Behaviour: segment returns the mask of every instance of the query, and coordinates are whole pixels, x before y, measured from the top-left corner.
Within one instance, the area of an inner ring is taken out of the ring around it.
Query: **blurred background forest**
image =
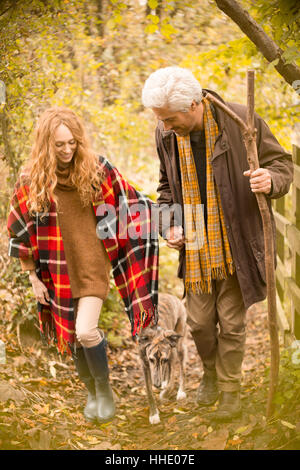
[[[151,111],[144,109],[141,103],[141,93],[144,82],[153,70],[170,65],[178,65],[191,69],[203,87],[216,91],[226,100],[246,104],[246,72],[250,67],[256,71],[255,109],[262,116],[285,149],[291,152],[292,140],[297,138],[300,84],[299,65],[300,16],[298,0],[239,0],[239,3],[264,30],[268,36],[280,49],[279,55],[271,59],[259,52],[255,44],[220,8],[224,4],[232,4],[235,0],[197,0],[0,0],[0,85],[5,83],[6,103],[0,101],[0,310],[2,336],[16,362],[10,381],[18,377],[18,372],[31,359],[18,356],[25,343],[25,332],[36,320],[36,303],[26,274],[21,273],[18,261],[8,260],[7,251],[6,218],[13,186],[21,166],[30,155],[34,127],[38,116],[46,108],[53,105],[70,107],[81,116],[86,125],[94,150],[108,157],[132,184],[155,200],[159,169],[154,137],[156,123]],[[124,336],[119,334],[127,320],[121,313],[122,305],[113,284],[101,318],[102,326],[108,334],[109,343],[114,349],[123,346]],[[12,405],[3,411],[9,412],[6,427],[19,437],[14,445],[14,437],[8,436],[8,446],[27,447],[27,436],[33,436],[34,425],[30,424],[32,409],[37,406],[38,413],[43,415],[44,397],[27,391],[30,397],[38,403],[25,412],[24,426],[28,428],[24,433]],[[160,255],[160,290],[182,295],[182,284],[176,277],[178,253],[168,249],[161,240]],[[57,387],[55,367],[63,368],[55,359],[44,373],[46,379],[32,378],[41,353],[37,350],[29,372],[20,380],[32,384],[36,382],[42,388],[48,380]],[[257,315],[258,320],[253,320],[251,344],[256,351],[265,351],[267,330],[265,315]],[[33,439],[31,447],[47,449],[49,432],[53,424],[46,409],[44,418],[47,434],[40,434],[40,444]],[[295,64],[294,79],[287,79],[280,74],[282,60],[287,64]],[[250,353],[248,368],[260,374],[265,366],[265,357],[260,359],[259,367]],[[284,406],[284,393],[290,393],[294,387],[295,377],[292,383],[287,381],[279,401]],[[227,440],[226,448],[236,448],[244,440]],[[284,421],[285,433],[293,433],[296,426]],[[209,427],[194,438],[199,439],[212,432]],[[185,432],[183,427],[177,441],[184,444]],[[171,409],[169,421],[172,428],[176,420]],[[277,431],[271,428],[270,439],[275,439]],[[38,365],[40,369],[48,367],[45,362]],[[70,412],[70,431],[74,431],[71,416]],[[128,398],[124,391],[124,407]],[[252,422],[249,433],[257,425]],[[62,424],[62,440],[66,431]],[[74,448],[83,448],[78,441]],[[69,393],[73,396],[73,382]],[[248,433],[245,427],[239,433]],[[131,357],[134,371],[136,363]],[[260,407],[263,399],[257,398]],[[143,397],[139,406],[144,406]],[[178,416],[185,413],[177,410]],[[191,424],[197,418],[191,417]]]
[[[183,0],[47,0],[1,0],[0,9],[1,48],[0,53],[0,77],[6,88],[6,104],[0,111],[0,217],[4,228],[12,188],[21,165],[30,155],[33,131],[37,117],[45,108],[54,105],[71,107],[82,117],[88,129],[94,150],[107,156],[128,180],[155,200],[159,169],[154,140],[155,120],[150,110],[145,110],[141,103],[141,92],[144,82],[152,71],[160,67],[178,65],[191,69],[203,87],[217,91],[225,100],[246,104],[246,70],[252,67],[256,72],[256,110],[267,122],[283,146],[290,151],[299,95],[275,70],[278,59],[269,63],[250,40],[218,7],[214,0],[193,1]],[[241,4],[264,29],[282,50],[285,61],[299,63],[299,11],[295,0],[258,1],[242,0]],[[182,288],[176,279],[177,253],[164,249],[162,244],[160,283],[161,289],[174,290],[180,295]],[[8,277],[6,281],[19,275],[18,264],[12,262],[12,268],[5,272]],[[26,282],[22,274],[20,284]]]

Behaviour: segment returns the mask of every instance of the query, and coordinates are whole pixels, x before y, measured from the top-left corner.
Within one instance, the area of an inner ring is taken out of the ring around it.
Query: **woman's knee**
[[[101,334],[98,328],[99,317],[102,305],[102,300],[98,298],[92,297],[84,297],[79,299],[76,318],[76,322],[75,331],[77,339],[84,347],[92,347],[98,344],[101,340]]]
[[[84,347],[92,347],[98,344],[101,340],[101,336],[100,332],[98,328],[87,328],[86,325],[78,325],[77,323],[76,328],[76,337],[79,343]]]

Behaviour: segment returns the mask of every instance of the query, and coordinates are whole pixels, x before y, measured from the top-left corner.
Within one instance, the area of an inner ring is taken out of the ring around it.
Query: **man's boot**
[[[95,382],[93,377],[90,372],[85,355],[84,351],[82,347],[76,349],[76,353],[74,349],[72,351],[72,357],[74,361],[76,369],[81,380],[85,385],[88,391],[87,403],[84,409],[84,414],[85,418],[89,421],[93,421],[97,419],[97,404],[96,397]]]
[[[97,418],[99,422],[103,422],[111,420],[115,414],[115,407],[112,390],[109,381],[109,374],[107,357],[106,352],[106,347],[107,343],[104,337],[99,344],[90,348],[84,348],[84,350],[89,368],[95,382],[96,397],[97,405]]]
[[[228,392],[222,391],[220,394],[219,404],[217,410],[213,413],[213,418],[217,420],[224,421],[232,419],[238,416],[241,412],[240,391]]]
[[[216,373],[210,373],[204,372],[199,386],[197,392],[196,401],[199,406],[211,406],[217,401],[218,397],[218,393],[217,378]]]

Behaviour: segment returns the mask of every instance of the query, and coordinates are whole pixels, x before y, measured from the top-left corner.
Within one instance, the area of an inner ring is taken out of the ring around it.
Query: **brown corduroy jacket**
[[[213,107],[213,113],[218,125],[219,131],[212,159],[212,165],[215,181],[220,193],[221,200],[229,241],[238,279],[246,308],[256,302],[263,300],[266,296],[266,282],[264,256],[264,243],[261,217],[255,195],[250,189],[249,178],[244,176],[243,172],[249,169],[246,151],[239,126],[219,108]],[[272,214],[271,203],[271,198],[280,198],[288,192],[293,176],[293,168],[292,157],[280,145],[262,118],[255,114],[255,126],[257,130],[257,147],[260,166],[268,169],[272,177],[272,193],[266,197]],[[160,171],[158,191],[159,195],[157,202],[160,206],[178,204],[183,207],[181,182],[176,137],[174,131],[163,131],[163,123],[159,121],[156,131],[156,142],[157,150],[160,161]],[[238,104],[226,103],[236,114],[246,121],[246,107]],[[185,251],[183,247],[179,255],[179,263],[178,276],[183,279],[185,275]],[[176,219],[176,213],[171,225],[182,225],[182,220]],[[218,95],[210,90],[203,90],[204,95],[208,91],[219,99],[224,102]],[[274,240],[276,235],[274,218],[272,213]],[[162,223],[159,228],[162,235],[166,228]]]

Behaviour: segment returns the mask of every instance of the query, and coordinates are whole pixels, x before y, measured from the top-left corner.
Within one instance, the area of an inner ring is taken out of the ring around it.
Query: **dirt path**
[[[281,433],[277,421],[268,425],[264,419],[267,388],[265,381],[265,368],[268,364],[269,350],[265,304],[254,305],[248,312],[246,356],[243,367],[243,380],[242,393],[243,413],[241,417],[229,423],[217,424],[210,420],[208,412],[214,409],[198,409],[194,402],[201,372],[195,348],[191,338],[188,339],[189,359],[187,369],[187,399],[179,403],[174,400],[159,404],[161,424],[151,426],[148,422],[148,409],[137,349],[130,339],[129,328],[122,334],[127,338],[123,348],[109,349],[110,375],[113,388],[117,398],[117,416],[112,422],[101,425],[86,423],[81,412],[85,397],[85,392],[76,375],[72,361],[68,358],[61,360],[54,350],[43,347],[39,341],[34,342],[22,334],[21,344],[15,333],[9,333],[4,329],[4,325],[0,323],[0,336],[7,344],[7,365],[0,365],[0,449],[97,449],[150,450],[237,449],[252,449],[277,448],[292,440],[291,429],[285,428]],[[21,353],[20,343],[23,349]]]
[[[28,311],[35,315],[35,302],[32,297],[24,298],[24,276],[20,278],[14,274],[14,285],[9,285],[11,277],[0,276],[0,338],[6,343],[7,363],[0,366],[0,449],[55,449],[59,450],[86,449],[158,450],[245,449],[300,449],[300,406],[298,397],[290,406],[286,404],[286,415],[266,423],[265,412],[268,384],[266,371],[269,364],[269,343],[266,306],[265,302],[253,306],[247,313],[247,333],[246,352],[243,367],[242,400],[243,412],[240,418],[228,423],[217,424],[210,419],[210,413],[214,408],[197,408],[195,401],[196,392],[202,372],[194,344],[190,336],[188,340],[189,354],[186,383],[187,399],[177,404],[175,399],[159,404],[161,423],[151,426],[148,421],[148,407],[137,347],[130,338],[129,322],[126,322],[119,347],[108,346],[110,377],[117,403],[117,416],[109,423],[98,425],[87,423],[82,414],[86,393],[76,374],[72,360],[68,357],[62,359],[54,349],[43,346],[39,338],[11,328],[11,319],[23,312],[15,308],[24,302],[33,304]],[[6,262],[6,242],[3,225],[0,230],[0,272]]]

